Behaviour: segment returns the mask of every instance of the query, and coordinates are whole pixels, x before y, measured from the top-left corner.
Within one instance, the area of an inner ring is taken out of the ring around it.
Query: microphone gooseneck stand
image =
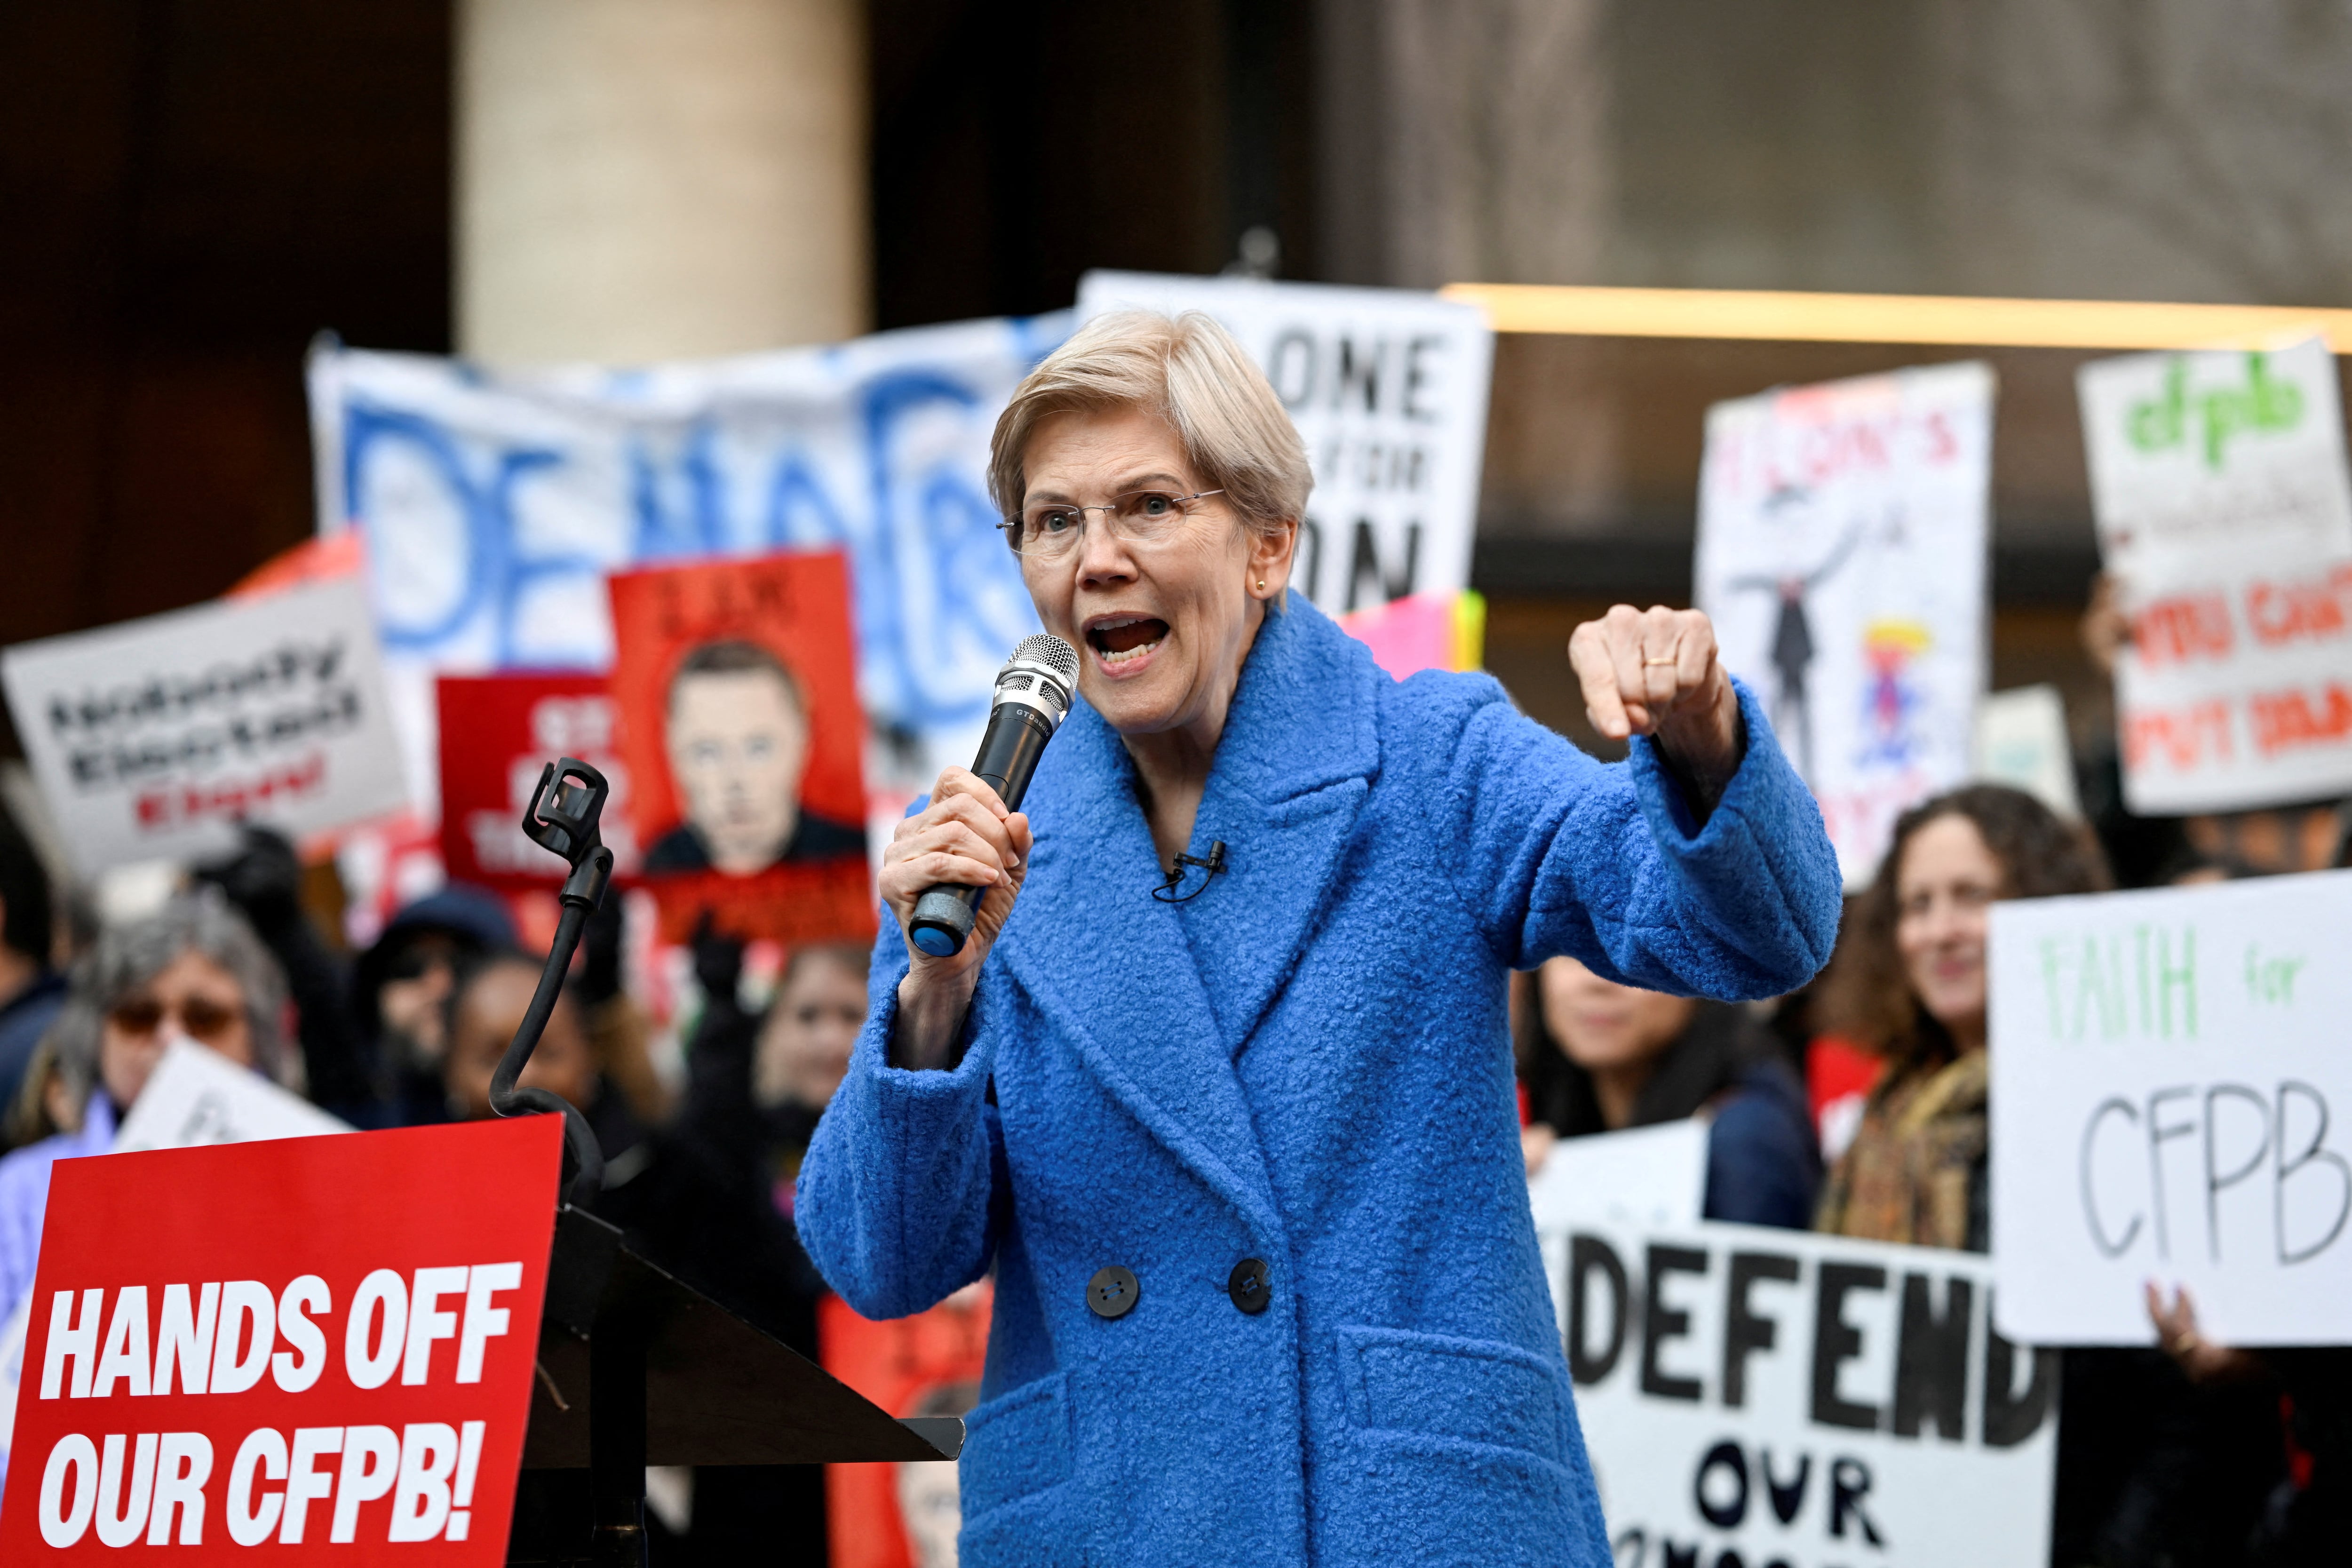
[[[492,1080],[491,1104],[499,1115],[562,1114],[569,1174],[557,1220],[509,1562],[593,1568],[645,1568],[644,1484],[647,1464],[753,1466],[839,1462],[952,1461],[962,1445],[962,1423],[955,1417],[896,1418],[805,1360],[771,1331],[745,1320],[636,1255],[620,1230],[589,1212],[605,1167],[582,1111],[549,1091],[517,1085],[551,1013],[585,923],[604,896],[614,865],[597,828],[609,787],[594,767],[568,756],[544,769],[522,822],[526,834],[570,865],[557,931],[532,1002]]]
[[[568,1207],[586,1212],[603,1185],[605,1161],[583,1110],[551,1090],[517,1086],[557,1002],[585,924],[602,900],[613,869],[613,855],[601,842],[599,822],[610,788],[601,772],[569,755],[545,766],[521,824],[530,839],[566,860],[571,868],[560,893],[561,917],[532,1002],[491,1079],[490,1104],[499,1117],[547,1112],[562,1116],[569,1164]],[[646,1454],[645,1334],[618,1321],[592,1340],[590,1417],[593,1526],[591,1563],[640,1568],[646,1559],[643,1518]]]
[[[567,861],[572,868],[559,894],[562,912],[530,1006],[493,1075],[488,1096],[492,1108],[500,1118],[530,1113],[557,1113],[564,1118],[566,1147],[574,1173],[569,1189],[571,1203],[587,1208],[603,1184],[604,1159],[583,1111],[549,1089],[518,1087],[518,1082],[551,1017],[586,923],[602,900],[613,869],[613,856],[601,842],[598,822],[610,788],[599,770],[572,757],[545,766],[521,824],[530,838]]]

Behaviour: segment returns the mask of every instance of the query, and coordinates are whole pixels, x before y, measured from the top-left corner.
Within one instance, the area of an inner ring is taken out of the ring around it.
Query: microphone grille
[[[1050,634],[1039,633],[1026,637],[1016,647],[1012,657],[1013,660],[1028,660],[1043,664],[1051,668],[1066,682],[1075,685],[1079,674],[1079,659],[1075,648],[1066,641]]]

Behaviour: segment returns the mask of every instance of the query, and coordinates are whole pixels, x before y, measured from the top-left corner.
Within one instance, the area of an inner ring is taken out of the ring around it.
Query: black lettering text
[[[1775,1349],[1777,1342],[1777,1321],[1753,1312],[1749,1299],[1750,1288],[1759,1279],[1795,1283],[1800,1272],[1797,1259],[1784,1255],[1737,1252],[1730,1258],[1724,1336],[1722,1398],[1727,1408],[1744,1407],[1747,1363],[1752,1352]]]
[[[1972,1313],[1972,1282],[1952,1277],[1947,1279],[1943,1312],[1936,1313],[1931,1298],[1932,1279],[1925,1274],[1910,1273],[1904,1279],[1892,1428],[1897,1436],[1916,1437],[1925,1423],[1932,1422],[1942,1439],[1957,1443],[1964,1438],[1968,1355]]]
[[[1645,1394],[1696,1403],[1703,1396],[1699,1379],[1669,1375],[1659,1369],[1660,1352],[1666,1342],[1689,1334],[1690,1313],[1666,1308],[1663,1300],[1664,1281],[1671,1275],[1682,1272],[1702,1277],[1708,1271],[1709,1255],[1699,1249],[1654,1244],[1647,1248],[1645,1269],[1645,1293],[1641,1386]]]
[[[1566,1295],[1570,1305],[1567,1352],[1573,1383],[1582,1386],[1596,1383],[1608,1375],[1620,1359],[1626,1333],[1629,1289],[1627,1272],[1614,1249],[1601,1237],[1580,1233],[1571,1237]],[[1605,1283],[1608,1301],[1608,1328],[1605,1344],[1598,1349],[1593,1346],[1589,1294],[1596,1272]]]
[[[1855,1290],[1884,1290],[1886,1283],[1885,1270],[1880,1267],[1823,1262],[1818,1271],[1815,1331],[1811,1373],[1811,1418],[1818,1423],[1857,1430],[1875,1430],[1881,1413],[1876,1405],[1844,1400],[1836,1390],[1843,1363],[1860,1353],[1863,1335],[1843,1319],[1845,1297]]]

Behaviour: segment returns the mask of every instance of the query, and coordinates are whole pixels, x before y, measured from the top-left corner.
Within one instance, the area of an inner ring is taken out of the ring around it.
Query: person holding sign
[[[1550,959],[1530,975],[1521,1007],[1521,1071],[1533,1120],[1521,1134],[1531,1178],[1557,1140],[1698,1117],[1707,1122],[1707,1156],[1703,1214],[1708,1219],[1806,1230],[1811,1223],[1821,1168],[1803,1090],[1764,1032],[1738,1008],[1618,985],[1569,955]]]
[[[1400,684],[1289,585],[1311,477],[1301,441],[1264,375],[1211,319],[1123,312],[1090,321],[1021,384],[995,430],[991,484],[1038,616],[1080,652],[1079,704],[1045,751],[1019,814],[972,773],[951,767],[895,835],[879,879],[887,908],[864,1031],[799,1175],[795,1214],[811,1257],[850,1306],[870,1318],[918,1312],[992,1270],[997,1286],[986,1373],[961,1462],[962,1563],[1118,1561],[1317,1563],[1610,1561],[1526,1194],[1506,1024],[1506,976],[1560,953],[1642,988],[1740,999],[1784,994],[1812,975],[1834,941],[1840,880],[1821,817],[1752,696],[1727,678],[1704,615],[1622,606],[1576,630],[1569,658],[1598,730],[1633,743],[1627,763],[1605,767],[1515,710],[1490,677],[1429,670]],[[923,891],[943,882],[985,889],[973,937],[952,956],[912,952],[903,930]]]
[[[1987,1021],[1989,910],[1997,900],[2090,893],[2110,886],[2096,844],[2030,795],[2004,786],[1979,784],[1937,796],[1903,814],[1849,938],[1854,949],[1832,973],[1832,1012],[1843,1015],[1844,1033],[1874,1047],[1886,1060],[1853,1143],[1830,1173],[1815,1228],[1865,1239],[1988,1251]]]
[[[2107,868],[2085,828],[2065,822],[2028,794],[1981,784],[1930,799],[1904,815],[1852,932],[1854,952],[1841,959],[1831,1004],[1850,1034],[1875,1045],[1887,1059],[1852,1146],[1831,1172],[1816,1228],[1859,1238],[1990,1251],[1987,1014],[1989,910],[1996,900],[2100,892],[2108,887]],[[2200,1428],[2231,1419],[2231,1413],[2196,1400],[2154,1351],[2075,1350],[2063,1357],[2055,1503],[2055,1562],[2147,1562],[2157,1542],[2227,1541],[2240,1512],[2233,1468],[2213,1461],[2261,1434],[2235,1421],[2228,1443]]]

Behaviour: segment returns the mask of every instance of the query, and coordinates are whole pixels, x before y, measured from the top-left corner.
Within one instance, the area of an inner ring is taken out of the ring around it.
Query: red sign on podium
[[[114,1155],[59,1163],[48,1201],[0,1528],[0,1561],[147,1558],[191,1563],[260,1561],[490,1565],[503,1562],[525,1431],[559,1178],[562,1120],[536,1116],[515,1121]]]

